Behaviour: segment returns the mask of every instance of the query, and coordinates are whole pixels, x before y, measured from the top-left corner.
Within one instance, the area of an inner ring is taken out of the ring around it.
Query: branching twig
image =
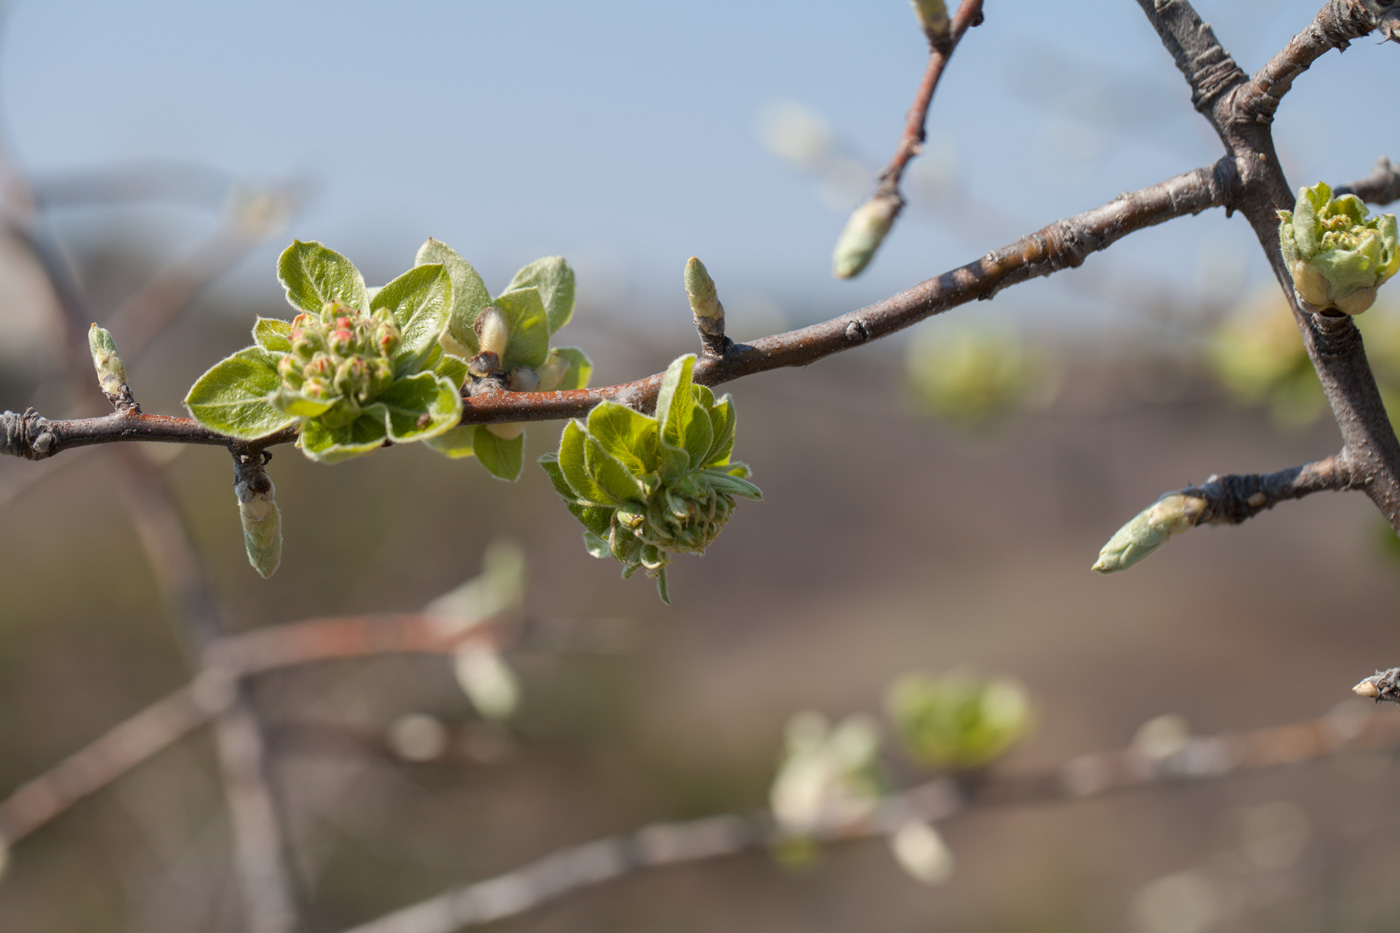
[[[0,803],[0,842],[12,844],[26,837],[86,797],[107,786],[149,758],[180,741],[193,730],[230,711],[239,700],[234,685],[246,677],[282,668],[339,659],[374,657],[391,653],[451,654],[467,643],[502,647],[511,621],[499,616],[465,624],[418,614],[399,614],[316,619],[216,638],[202,652],[202,671],[194,682],[137,713],[47,772],[25,783]],[[190,592],[186,599],[200,599],[200,592]],[[173,553],[167,556],[179,563],[181,556]]]
[[[1231,164],[1223,161],[1121,196],[1102,206],[1049,225],[1008,246],[880,302],[809,327],[727,347],[725,354],[696,361],[694,381],[712,386],[773,369],[804,366],[831,355],[869,342],[971,301],[988,299],[1005,287],[1075,266],[1128,234],[1176,218],[1231,204],[1236,192]],[[0,452],[39,460],[73,447],[120,441],[142,441],[226,445],[234,443],[197,425],[192,419],[150,415],[120,419],[113,418],[45,421],[42,449],[35,431],[10,430],[23,416],[12,414],[0,418],[7,442]],[[609,387],[551,392],[507,392],[464,398],[462,424],[545,421],[582,416],[606,398],[644,410],[654,404],[663,373]],[[291,428],[248,445],[258,449],[295,440],[295,432]]]
[[[1339,715],[1267,729],[1212,737],[1186,738],[1171,752],[1136,747],[1073,759],[1060,767],[1038,774],[996,776],[971,784],[951,778],[940,779],[882,799],[868,817],[857,822],[819,822],[808,838],[828,844],[885,836],[910,821],[937,822],[985,805],[1045,805],[1090,799],[1120,792],[1227,778],[1251,772],[1325,758],[1340,752],[1389,749],[1400,745],[1400,718]],[[636,832],[561,849],[520,868],[492,878],[459,887],[350,930],[344,933],[447,933],[516,916],[579,891],[649,869],[719,857],[772,846],[787,838],[769,813],[725,815],[678,823],[653,824]]]
[[[1387,156],[1381,155],[1371,173],[1364,178],[1350,184],[1336,187],[1333,192],[1337,195],[1352,194],[1364,201],[1380,206],[1387,205],[1400,199],[1400,171]]]

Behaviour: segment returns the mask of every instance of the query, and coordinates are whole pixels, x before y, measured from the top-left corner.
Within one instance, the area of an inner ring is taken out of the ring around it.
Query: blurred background
[[[1248,226],[1217,212],[1147,230],[1053,279],[1024,284],[854,354],[729,385],[741,414],[737,450],[767,498],[744,504],[709,555],[672,565],[670,609],[648,584],[591,557],[538,469],[511,486],[417,448],[320,468],[284,446],[272,464],[287,537],[281,570],[264,582],[245,563],[224,450],[141,448],[169,480],[235,626],[248,630],[316,617],[418,609],[477,573],[489,544],[510,539],[525,557],[530,636],[506,651],[518,702],[482,715],[444,658],[394,656],[293,669],[260,680],[315,930],[333,931],[569,845],[654,822],[765,808],[793,713],[880,714],[887,685],[906,672],[971,669],[1019,681],[1034,710],[1034,728],[997,768],[1032,769],[1129,743],[1145,720],[1175,713],[1201,734],[1279,725],[1355,705],[1351,683],[1397,661],[1393,624],[1400,580],[1395,539],[1364,496],[1313,496],[1233,529],[1194,531],[1127,574],[1099,578],[1087,569],[1113,530],[1162,492],[1219,473],[1272,471],[1335,453],[1338,436]],[[579,307],[563,339],[593,356],[595,386],[652,374],[696,345],[680,280],[688,256],[705,259],[738,340],[810,323],[887,296],[1060,218],[1215,159],[1219,148],[1135,3],[993,4],[956,54],[931,110],[928,145],[904,183],[909,206],[869,271],[851,283],[829,277],[833,239],[894,149],[927,54],[908,4],[399,3],[9,3],[0,38],[0,102],[11,214],[30,198],[71,261],[95,318],[111,327],[144,410],[172,414],[198,374],[244,344],[255,315],[289,317],[273,264],[291,238],[317,239],[351,257],[376,285],[403,270],[428,235],[453,244],[498,291],[520,264],[565,254],[578,272]],[[954,874],[936,887],[909,879],[880,841],[834,848],[794,869],[764,852],[632,876],[496,926],[511,930],[1247,930],[1390,929],[1400,896],[1394,757],[1374,753],[1205,784],[1053,806],[974,810],[942,827]],[[171,612],[135,531],[109,449],[0,466],[0,796],[189,679]],[[217,761],[203,734],[182,742],[12,848],[0,881],[0,928],[35,932],[241,930]],[[1300,78],[1277,117],[1276,136],[1293,185],[1355,180],[1400,146],[1365,89],[1394,86],[1394,51],[1366,39]],[[0,408],[96,416],[110,408],[96,391],[70,388],[47,282],[13,235],[0,256]],[[1317,12],[1307,2],[1198,3],[1243,68],[1257,68]],[[1386,296],[1361,322],[1385,388],[1400,388],[1400,308]],[[890,740],[882,754],[897,785],[926,776]],[[442,747],[426,756],[401,742],[430,721]],[[555,446],[557,425],[528,430],[527,461]]]

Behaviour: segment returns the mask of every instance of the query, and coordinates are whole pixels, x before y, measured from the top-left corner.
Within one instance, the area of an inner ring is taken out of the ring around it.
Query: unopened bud
[[[510,335],[510,323],[502,312],[494,306],[488,306],[477,316],[474,326],[481,351],[494,353],[499,357],[504,358]]]
[[[544,362],[537,370],[539,381],[538,390],[543,391],[552,391],[562,384],[572,365],[571,361],[556,351],[551,351]]]
[[[877,193],[853,211],[837,242],[833,256],[833,275],[844,280],[859,274],[869,263],[890,229],[904,202],[896,193]]]
[[[724,331],[724,311],[722,303],[718,300],[715,283],[703,264],[697,257],[691,257],[687,262],[684,273],[685,288],[696,326],[702,333],[713,336],[722,336]]]
[[[102,392],[110,398],[115,399],[121,395],[121,388],[127,381],[125,369],[112,336],[107,330],[93,322],[89,331],[89,346],[92,359]]]
[[[507,378],[507,384],[510,391],[519,392],[533,392],[540,388],[542,380],[538,371],[533,368],[521,366],[509,371]]]
[[[946,41],[949,35],[950,25],[945,0],[910,0],[925,35],[933,45],[938,45]]]
[[[251,565],[265,578],[271,577],[279,565],[282,543],[280,511],[275,501],[275,486],[262,467],[260,453],[254,462],[246,463],[240,461],[235,466],[235,490],[244,537],[245,549]]]
[[[1368,698],[1375,698],[1380,696],[1380,691],[1372,679],[1368,678],[1355,685],[1352,689],[1354,693],[1360,696]]]
[[[500,371],[500,357],[494,352],[484,351],[477,354],[469,361],[468,370],[470,375],[479,378],[484,378]]]
[[[507,423],[494,423],[485,425],[486,429],[496,436],[504,440],[512,440],[520,436],[523,432],[525,428],[524,423],[514,422]]]
[[[1368,216],[1364,203],[1351,194],[1335,198],[1326,183],[1300,189],[1293,211],[1280,211],[1280,246],[1296,292],[1305,310],[1316,312],[1332,309],[1351,315],[1362,313],[1374,303],[1378,287],[1400,270],[1400,242],[1395,215]]]
[[[1101,573],[1109,573],[1124,570],[1150,555],[1171,537],[1194,526],[1203,514],[1207,505],[1206,499],[1173,492],[1164,496],[1121,527],[1103,547],[1092,569]]]

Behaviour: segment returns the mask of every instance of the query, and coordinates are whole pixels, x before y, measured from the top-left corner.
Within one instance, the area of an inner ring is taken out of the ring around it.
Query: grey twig
[[[1387,205],[1400,199],[1400,171],[1387,156],[1382,155],[1378,159],[1370,174],[1364,178],[1354,182],[1334,188],[1334,195],[1352,194],[1364,201],[1379,206]]]
[[[884,837],[910,821],[939,822],[980,806],[1057,804],[1170,785],[1218,780],[1258,771],[1322,759],[1343,752],[1390,749],[1400,745],[1400,718],[1342,714],[1267,729],[1209,737],[1187,737],[1170,749],[1136,747],[1076,758],[1048,771],[1018,775],[991,774],[976,783],[945,777],[881,799],[866,818],[818,821],[805,838],[828,844]],[[507,873],[461,886],[348,930],[343,933],[447,933],[517,916],[577,892],[645,870],[725,856],[770,847],[788,838],[769,813],[715,816],[686,822],[653,824],[638,831],[563,848]]]
[[[1298,499],[1315,492],[1351,489],[1352,474],[1345,456],[1339,454],[1322,460],[1268,474],[1232,474],[1224,476],[1213,475],[1203,484],[1184,488],[1181,494],[1205,499],[1206,505],[1196,524],[1238,524],[1283,501]]]

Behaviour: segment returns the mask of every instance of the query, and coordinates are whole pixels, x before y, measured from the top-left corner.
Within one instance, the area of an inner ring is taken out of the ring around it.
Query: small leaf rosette
[[[572,514],[584,525],[587,548],[596,558],[611,556],[623,564],[623,578],[643,569],[657,580],[660,597],[669,604],[666,569],[675,553],[703,554],[732,514],[737,498],[761,499],[760,489],[747,480],[748,466],[730,460],[735,434],[735,409],[728,395],[716,400],[710,388],[692,383],[693,354],[674,361],[664,375],[654,418],[607,400],[591,410],[586,422],[572,421],[565,426],[559,451],[539,459]]]
[[[1323,182],[1308,188],[1301,188],[1293,211],[1279,211],[1281,249],[1298,297],[1306,309],[1315,313],[1332,309],[1351,315],[1365,311],[1374,303],[1378,287],[1400,270],[1400,240],[1397,236],[1397,222],[1393,213],[1369,218],[1364,203],[1351,194],[1333,199],[1331,189]]]
[[[345,257],[315,242],[296,241],[279,257],[278,272],[289,302],[300,311],[291,322],[260,318],[252,331],[255,344],[214,365],[192,387],[184,404],[203,426],[236,439],[255,440],[296,425],[301,449],[311,459],[333,462],[369,453],[389,442],[399,444],[428,439],[455,428],[462,416],[459,388],[466,376],[466,362],[445,354],[439,342],[446,330],[453,301],[453,282],[442,264],[418,266],[371,294],[357,268]]]
[[[420,268],[440,263],[452,281],[452,298],[443,343],[449,353],[471,361],[472,376],[497,376],[512,391],[549,391],[585,388],[591,373],[591,363],[583,351],[570,347],[551,347],[551,337],[571,319],[575,303],[575,274],[563,257],[547,257],[534,261],[518,271],[502,293],[493,299],[475,269],[449,245],[431,238],[418,251],[416,263]],[[518,478],[523,468],[524,432],[520,423],[457,426],[428,440],[429,446],[450,458],[475,456],[492,475],[511,482]]]

